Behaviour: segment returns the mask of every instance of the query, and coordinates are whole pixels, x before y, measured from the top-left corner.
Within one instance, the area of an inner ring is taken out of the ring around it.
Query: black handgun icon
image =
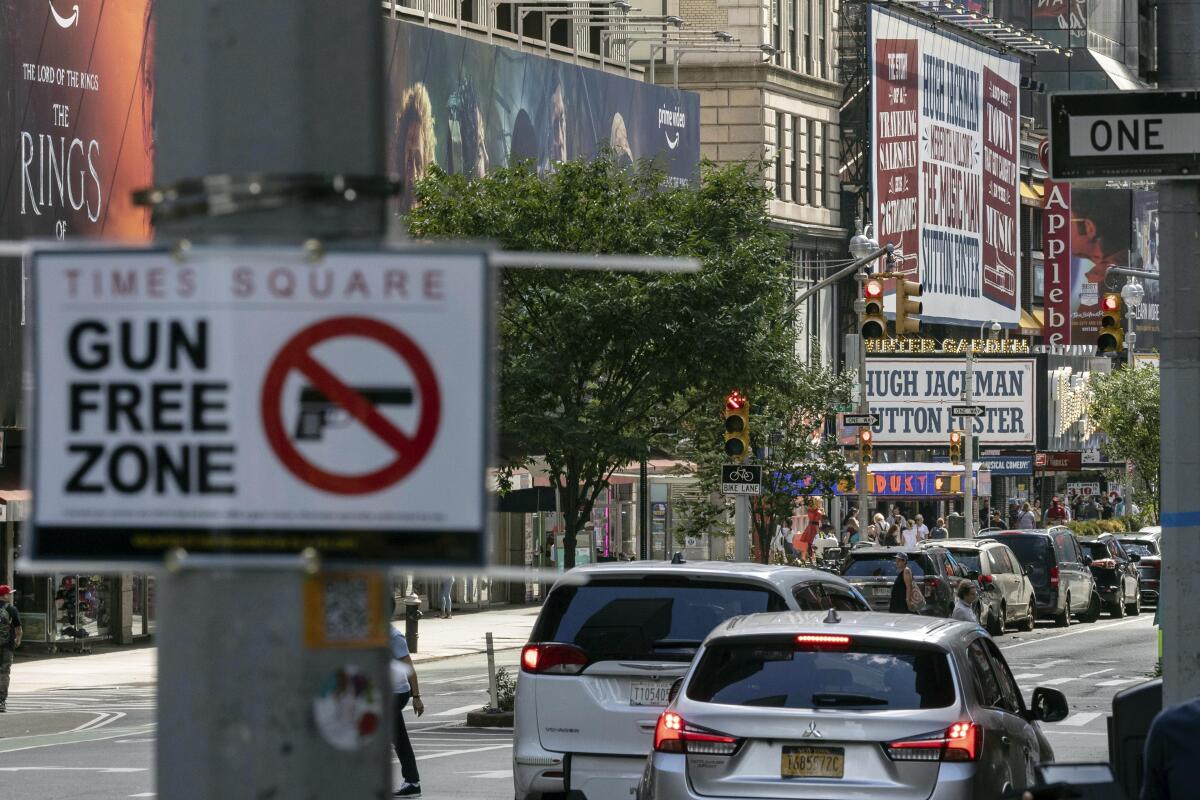
[[[302,389],[300,397],[300,413],[296,428],[295,437],[296,441],[319,441],[326,427],[340,427],[348,422],[350,415],[332,401],[319,388],[307,386]],[[389,405],[410,405],[413,401],[413,390],[408,387],[352,387],[353,391],[374,406]]]

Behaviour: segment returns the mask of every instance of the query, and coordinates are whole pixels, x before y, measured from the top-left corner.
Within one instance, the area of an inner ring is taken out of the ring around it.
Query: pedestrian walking
[[[978,595],[974,581],[962,581],[957,588],[955,604],[951,616],[954,619],[978,624],[978,619],[974,610],[974,605]]]
[[[393,745],[396,755],[400,762],[403,782],[400,788],[393,793],[392,797],[421,797],[420,779],[415,755],[404,720],[403,711],[411,699],[415,713],[419,718],[425,711],[420,695],[417,677],[405,636],[394,626],[389,625],[390,631],[391,658],[390,667],[393,689],[393,712],[394,718]]]
[[[918,542],[918,531],[915,525],[909,525],[899,531],[904,546],[912,548],[917,546]]]
[[[1200,697],[1162,710],[1152,721],[1144,747],[1144,771],[1139,800],[1189,800],[1196,796],[1196,782],[1195,765],[1200,757]]]
[[[1044,517],[1044,511],[1039,497],[1034,500],[1031,509],[1034,515],[1035,521],[1035,527],[1039,527],[1043,523]]]
[[[919,613],[925,606],[924,598],[919,587],[915,585],[911,570],[908,566],[908,557],[906,553],[898,552],[895,557],[895,564],[897,571],[897,578],[893,585],[889,606],[889,611],[893,613]]]
[[[1100,512],[1101,519],[1111,519],[1113,516],[1113,506],[1108,495],[1101,495]]]
[[[945,525],[944,519],[939,517],[936,521],[935,526],[930,531],[929,538],[934,539],[944,539],[948,538],[948,531]]]
[[[884,535],[882,543],[885,546],[897,546],[901,545],[901,531],[898,525],[892,524]]]
[[[998,509],[993,509],[991,513],[991,517],[988,522],[988,526],[994,528],[1004,528],[1005,525]]]
[[[1057,495],[1052,497],[1050,506],[1047,510],[1046,515],[1047,522],[1052,525],[1065,523],[1071,519],[1068,509],[1062,503]]]
[[[8,585],[3,583],[0,587],[0,712],[5,712],[12,667],[15,649],[21,645],[22,629],[19,612],[12,603],[12,588]]]
[[[1017,529],[1033,529],[1035,526],[1035,516],[1029,503],[1027,501],[1022,503],[1021,508],[1017,515],[1016,526]]]
[[[924,518],[922,514],[917,514],[915,518],[915,528],[917,532],[917,541],[919,542],[923,541],[929,537],[930,529],[924,524]]]
[[[450,619],[452,615],[452,595],[455,579],[452,575],[442,578],[440,586],[439,597],[439,606],[441,619]]]

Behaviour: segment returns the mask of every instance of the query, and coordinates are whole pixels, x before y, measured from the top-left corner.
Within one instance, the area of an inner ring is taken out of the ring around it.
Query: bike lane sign
[[[493,295],[486,253],[412,250],[329,252],[314,260],[300,248],[194,248],[181,258],[162,249],[39,251],[32,258],[34,325],[29,326],[34,387],[27,470],[32,479],[33,535],[25,554],[28,561],[112,565],[155,562],[176,549],[212,556],[293,556],[310,548],[327,560],[345,563],[482,566],[486,557],[487,482],[492,430]]]
[[[725,494],[734,494],[757,495],[762,493],[762,465],[724,464],[721,469],[721,492]]]

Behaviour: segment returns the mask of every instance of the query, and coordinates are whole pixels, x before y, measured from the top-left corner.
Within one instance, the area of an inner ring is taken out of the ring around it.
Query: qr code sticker
[[[331,642],[361,641],[370,638],[368,580],[363,577],[329,578],[325,583],[324,600],[325,640]]]

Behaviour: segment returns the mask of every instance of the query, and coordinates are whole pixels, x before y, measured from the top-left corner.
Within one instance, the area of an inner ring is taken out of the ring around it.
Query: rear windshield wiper
[[[813,707],[838,706],[877,705],[888,705],[888,699],[863,694],[851,693],[825,692],[812,694]]]

